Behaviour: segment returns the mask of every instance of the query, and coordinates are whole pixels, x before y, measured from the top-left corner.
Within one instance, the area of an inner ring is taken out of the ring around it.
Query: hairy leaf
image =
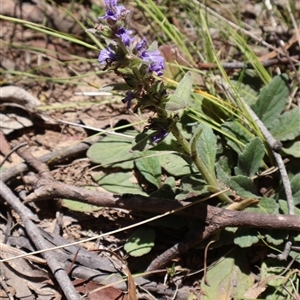
[[[181,187],[182,191],[176,197],[176,199],[180,201],[189,198],[205,194],[207,193],[207,186],[201,175],[190,174],[181,179]]]
[[[285,145],[285,147],[281,150],[285,153],[289,155],[293,156],[297,158],[300,158],[300,141],[295,141],[297,142],[292,142],[288,144],[290,145]]]
[[[103,172],[96,172],[92,174],[93,179],[97,182],[97,184],[106,190],[113,193],[118,194],[137,194],[146,196],[148,195],[144,192],[143,192],[141,188],[136,181],[135,177],[130,173],[132,172],[119,172],[107,174],[103,174]]]
[[[218,180],[225,184],[227,187],[230,186],[230,181],[231,175],[229,173],[225,172],[224,168],[219,162],[217,163],[216,164],[216,171]]]
[[[275,77],[273,79],[267,86],[263,88],[260,94],[256,103],[252,107],[252,108],[259,118],[265,125],[267,128],[271,128],[273,121],[278,118],[282,112],[286,104],[287,99],[289,92],[288,84],[287,80],[287,76],[283,74]]]
[[[244,145],[248,143],[248,141],[252,139],[254,135],[252,135],[247,131],[238,123],[230,121],[226,121],[222,126],[222,130],[230,136],[224,135],[224,136],[229,146],[238,153],[240,153],[244,150]]]
[[[262,299],[272,300],[274,299],[279,300],[284,300],[289,299],[291,295],[295,292],[295,287],[293,283],[291,277],[290,280],[286,280],[286,278],[283,274],[286,270],[285,266],[281,266],[280,264],[276,264],[279,266],[274,267],[274,260],[267,259],[263,262],[261,267],[260,278],[261,282],[266,282],[269,290],[263,295],[267,296]]]
[[[124,246],[125,251],[130,255],[134,257],[138,257],[148,253],[150,252],[154,245],[155,235],[155,230],[149,227],[143,226],[133,232],[128,238]]]
[[[256,90],[252,88],[249,84],[245,84],[245,83],[233,80],[231,80],[231,84],[238,90],[241,97],[245,100],[248,105],[250,105],[254,104],[257,100],[257,94],[258,94]]]
[[[132,143],[132,139],[127,138],[120,136],[116,136],[108,136],[99,142],[92,145],[87,152],[87,157],[93,162],[101,165],[108,166],[112,165],[115,167],[119,167],[125,169],[133,169],[133,155],[131,152]]]
[[[294,204],[296,205],[300,204],[300,173],[296,175],[291,179],[291,184],[292,192],[294,200]]]
[[[265,152],[263,143],[260,138],[256,137],[249,142],[244,149],[242,153],[239,154],[238,165],[235,169],[235,174],[238,175],[243,175],[251,177],[255,175],[262,163],[262,161]]]
[[[233,299],[244,299],[243,296],[246,291],[253,285],[254,281],[254,277],[249,275],[251,271],[249,266],[247,257],[244,251],[238,249],[232,253],[207,270],[207,281],[209,285],[206,285],[204,280],[201,281],[201,287],[202,295],[201,299],[205,300],[214,299],[222,300]]]
[[[256,194],[256,190],[252,179],[248,177],[240,175],[236,176],[231,177],[230,183],[230,187],[236,191],[240,196],[247,198],[255,198],[259,197]]]
[[[259,241],[259,239],[257,236],[257,229],[251,228],[239,228],[235,234],[234,243],[235,244],[242,248],[246,248],[251,246]]]
[[[260,234],[264,234],[266,239],[267,243],[272,244],[277,246],[282,244],[288,237],[288,234],[286,230],[274,229],[275,230],[269,229],[267,230],[262,230],[261,229]]]
[[[150,151],[146,151],[148,152],[144,152],[145,157],[137,159],[135,162],[135,164],[137,168],[145,178],[148,181],[154,185],[158,188],[160,187],[161,183],[161,168],[160,163],[158,157],[153,155],[156,152]]]
[[[172,153],[161,155],[159,157],[159,161],[161,165],[161,167],[165,169],[170,175],[178,177],[190,174],[192,166],[185,161],[180,155]]]
[[[198,155],[204,163],[207,169],[213,174],[215,174],[215,169],[214,169],[216,157],[217,149],[217,140],[212,128],[205,124],[200,124],[196,130],[196,131],[201,130],[202,130],[202,132],[197,142],[196,143],[197,153]]]
[[[261,198],[260,197],[259,202],[256,206],[248,207],[244,211],[256,213],[275,214],[278,214],[278,205],[274,199],[270,198]]]
[[[192,87],[193,83],[193,77],[191,72],[187,72],[183,78],[178,85],[173,95],[170,96],[168,101],[166,104],[166,110],[175,112],[186,108],[191,98]]]
[[[300,135],[300,107],[296,107],[296,108],[286,112],[273,122],[270,131],[274,137],[278,140],[283,141],[292,140],[298,136]]]
[[[86,213],[90,213],[96,211],[102,210],[103,208],[99,206],[92,205],[87,203],[80,202],[75,200],[66,199],[62,199],[61,202],[61,204],[62,206],[67,208],[72,211],[82,212]],[[84,188],[91,190],[97,190],[97,187],[91,186],[87,186]]]
[[[281,199],[278,201],[280,209],[283,213],[288,215],[289,214],[287,202],[286,200],[281,200]],[[294,209],[295,213],[295,215],[299,215],[300,217],[300,208],[299,210],[296,206]]]

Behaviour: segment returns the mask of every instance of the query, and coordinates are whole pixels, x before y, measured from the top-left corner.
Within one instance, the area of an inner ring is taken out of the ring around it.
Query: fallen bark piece
[[[15,86],[6,86],[0,88],[0,103],[15,103],[23,106],[29,109],[31,109],[41,104],[39,100],[36,97],[29,93],[25,90],[19,87]]]

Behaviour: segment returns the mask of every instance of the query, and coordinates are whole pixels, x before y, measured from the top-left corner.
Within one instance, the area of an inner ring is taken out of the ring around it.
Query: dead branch
[[[94,136],[89,138],[88,138],[80,143],[71,147],[66,147],[44,155],[39,158],[39,161],[45,163],[49,166],[52,166],[56,164],[62,163],[72,158],[78,157],[83,154],[88,150],[91,145],[97,142],[101,139],[101,136]],[[15,178],[21,174],[25,173],[28,169],[28,165],[26,163],[22,163],[7,169],[0,172],[1,180],[5,182]]]
[[[46,166],[31,155],[25,148],[17,149],[18,154],[24,158],[39,174],[38,176],[32,175],[24,176],[24,182],[34,187],[34,191],[26,197],[24,203],[51,199],[56,198],[68,198],[93,205],[97,205],[102,207],[121,208],[137,211],[148,212],[156,214],[162,214],[168,211],[174,211],[183,209],[175,213],[186,216],[199,219],[205,222],[206,226],[204,229],[199,222],[199,230],[197,235],[178,244],[169,249],[148,267],[152,270],[159,266],[160,268],[175,256],[187,250],[226,227],[249,227],[293,230],[300,231],[300,217],[292,215],[283,215],[261,214],[239,211],[232,211],[208,205],[198,204],[192,207],[182,208],[190,204],[189,202],[180,202],[169,199],[156,198],[137,195],[114,195],[110,193],[93,191],[65,184],[54,180],[51,175]]]
[[[0,182],[0,197],[4,200],[11,205],[11,206],[19,215],[28,235],[32,241],[38,249],[46,249],[47,245],[44,240],[37,227],[30,219],[26,213],[27,209],[12,192],[1,180]],[[52,252],[46,252],[42,254],[47,263],[60,286],[67,299],[73,300],[80,299],[79,295],[74,287],[65,271],[59,263],[53,256]]]
[[[282,149],[282,144],[274,138],[270,132],[247,103],[245,102],[244,104],[248,111],[251,116],[258,126],[265,138],[267,142],[271,148],[273,155],[276,161],[281,175],[284,188],[286,195],[289,213],[290,215],[294,215],[295,214],[294,203],[292,192],[291,185],[285,166],[285,165],[281,156],[278,152]]]
[[[148,212],[156,214],[161,214],[172,210],[176,210],[190,204],[190,202],[181,201],[180,202],[169,199],[151,197],[147,197],[139,195],[116,195],[106,192],[99,192],[69,185],[54,180],[44,179],[38,179],[34,176],[24,176],[25,183],[30,184],[34,184],[34,190],[31,194],[27,196],[24,202],[47,200],[55,198],[66,198],[75,200],[97,206],[115,208],[120,208],[137,211]],[[214,225],[216,229],[227,227],[237,227],[278,228],[284,229],[300,231],[300,216],[261,214],[239,211],[233,211],[203,204],[198,204],[176,212],[176,214],[203,220],[207,225]]]

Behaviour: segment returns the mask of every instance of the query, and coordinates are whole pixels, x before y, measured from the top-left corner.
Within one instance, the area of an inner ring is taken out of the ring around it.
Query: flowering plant
[[[196,147],[196,143],[203,129],[197,131],[189,143],[177,126],[177,123],[180,118],[180,112],[184,109],[191,94],[192,84],[190,73],[186,74],[173,95],[169,95],[164,82],[161,77],[165,68],[165,64],[164,59],[157,48],[157,44],[154,43],[148,48],[146,38],[140,40],[132,36],[132,32],[129,28],[130,16],[131,12],[121,5],[117,5],[117,0],[105,0],[106,12],[104,16],[98,18],[101,23],[96,25],[93,31],[97,34],[104,38],[107,48],[101,50],[98,59],[104,70],[110,70],[125,80],[127,90],[122,102],[126,104],[128,109],[132,106],[133,100],[135,103],[134,111],[138,108],[147,108],[153,111],[157,116],[148,120],[148,124],[143,131],[154,130],[147,138],[152,144],[156,144],[162,141],[171,132],[177,141],[177,150],[190,158],[199,170],[206,182],[214,191],[218,191],[218,186],[214,171],[208,167],[197,153]],[[222,194],[218,197],[225,202],[230,202],[230,198]],[[182,100],[183,97],[187,99]]]
[[[160,109],[167,100],[167,94],[166,89],[162,81],[157,78],[162,75],[165,68],[164,58],[160,54],[155,42],[148,48],[146,38],[139,40],[132,36],[132,31],[129,29],[130,13],[123,5],[117,5],[117,0],[105,0],[106,10],[106,14],[102,17],[97,18],[104,24],[96,25],[95,32],[104,38],[108,48],[101,50],[98,60],[105,70],[112,70],[117,75],[123,78],[127,84],[127,91],[123,100],[129,110],[134,99],[136,103],[134,110],[140,107],[143,108],[148,107],[158,114],[157,118],[152,118],[145,130],[152,129],[156,131],[150,136],[153,143],[158,143],[166,137],[170,129],[170,118],[166,118],[165,113]]]

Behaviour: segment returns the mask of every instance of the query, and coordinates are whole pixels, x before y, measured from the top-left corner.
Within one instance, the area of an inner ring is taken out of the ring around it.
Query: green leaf
[[[178,151],[178,147],[176,144],[175,139],[172,134],[170,134],[162,141],[157,144],[153,144],[151,139],[156,133],[157,132],[153,130],[149,130],[146,132],[144,132],[136,135],[135,140],[135,144],[132,148],[131,150],[134,151],[143,151],[151,149],[152,150],[157,150],[161,151],[165,150],[172,151]]]
[[[274,137],[278,140],[283,141],[292,140],[298,136],[300,135],[300,107],[296,107],[296,108],[286,112],[273,122],[270,131]]]
[[[154,245],[155,235],[155,230],[149,227],[143,226],[133,232],[128,238],[124,246],[125,251],[130,255],[134,257],[139,257],[150,252]]]
[[[137,159],[135,162],[135,164],[137,168],[145,178],[148,181],[154,185],[158,188],[160,187],[161,183],[161,168],[157,154],[155,155],[156,152],[152,151],[148,151],[144,152],[145,157]]]
[[[219,142],[218,145],[216,160],[215,168],[219,184],[219,188],[222,189],[228,187],[229,187],[230,178],[232,175],[232,171],[233,167],[237,165],[237,156],[235,152],[224,144],[223,142]]]
[[[283,213],[287,215],[289,214],[287,202],[286,200],[280,200],[278,201],[280,209]],[[296,206],[294,209],[295,213],[295,215],[300,215],[300,208],[299,210]]]
[[[61,203],[62,206],[67,208],[72,211],[80,212],[89,213],[97,211],[102,210],[102,207],[98,206],[92,205],[74,200],[67,199],[63,199],[62,198]],[[91,186],[85,186],[86,189],[93,190],[97,190],[97,187]]]
[[[245,83],[233,80],[231,80],[231,84],[235,87],[235,89],[239,91],[239,95],[245,100],[248,105],[253,105],[257,100],[257,91],[250,87],[250,85]]]
[[[289,92],[288,84],[286,75],[282,74],[273,78],[273,79],[267,86],[263,88],[260,94],[256,103],[252,107],[252,108],[259,118],[265,125],[267,128],[271,128],[274,120],[278,118],[284,109],[287,99]]]
[[[288,234],[286,230],[281,229],[270,229],[266,230],[262,229],[264,230],[260,230],[260,234],[264,235],[266,239],[267,243],[272,244],[276,246],[280,245],[288,238]]]
[[[120,194],[137,194],[141,195],[148,196],[145,192],[143,192],[141,188],[136,181],[136,178],[130,173],[132,172],[119,172],[107,174],[103,174],[103,172],[96,172],[92,174],[93,179],[97,182],[97,184],[106,190],[113,193]]]
[[[289,277],[289,280],[286,279],[286,274],[283,273],[286,271],[286,266],[282,263],[277,261],[276,266],[274,266],[274,259],[265,259],[261,267],[260,277],[260,281],[263,285],[267,284],[267,291],[258,299],[275,300],[280,300],[293,299],[289,297],[295,293],[295,280],[297,280],[297,276],[295,277]],[[292,273],[292,267],[290,271]]]
[[[282,150],[283,152],[287,154],[295,157],[296,158],[300,158],[300,141],[295,141],[297,142],[292,142],[287,145],[285,145],[285,146]]]
[[[263,143],[260,138],[256,137],[249,142],[244,149],[242,153],[239,154],[238,165],[235,169],[235,174],[238,175],[243,175],[251,177],[255,175],[262,163],[262,161],[265,152]]]
[[[226,172],[225,173],[224,166],[218,162],[216,164],[216,170],[218,181],[222,181],[222,183],[224,183],[226,187],[230,186],[230,181],[231,175]]]
[[[150,145],[150,139],[151,133],[147,132],[148,133],[140,133],[135,136],[135,143],[131,149],[133,151],[142,151],[147,150],[152,147],[154,146]]]
[[[256,194],[256,190],[252,179],[248,177],[240,175],[236,176],[231,177],[230,182],[230,187],[236,191],[240,196],[247,198],[255,198],[259,197]]]
[[[300,263],[300,259],[299,252],[297,251],[290,251],[289,256],[295,259],[296,262]],[[300,238],[300,235],[297,236]],[[296,241],[295,237],[294,240]],[[298,241],[299,243],[299,238]]]
[[[278,285],[282,285],[284,282],[285,278],[282,276],[277,276],[284,271],[284,268],[280,266],[275,267],[270,267],[270,265],[273,266],[270,263],[269,259],[268,259],[262,263],[261,270],[261,280],[264,280],[269,279],[267,283],[268,283],[269,286],[274,286],[278,287]],[[282,298],[282,295],[279,297],[274,298],[276,299],[286,299],[286,297]],[[271,299],[274,299],[272,296]]]
[[[132,143],[132,139],[126,138],[126,137],[111,135],[113,136],[108,136],[104,138],[99,142],[92,145],[87,152],[87,157],[93,162],[102,166],[109,166],[113,165],[115,167],[119,167],[125,169],[133,169],[134,164],[133,163],[133,154],[131,151]]]
[[[170,176],[166,178],[166,179],[159,189],[151,193],[151,197],[163,198],[174,199],[176,190],[176,182],[174,177]]]
[[[225,145],[225,143],[218,142],[217,150],[217,154],[216,161],[227,174],[230,175],[232,174],[232,168],[237,165],[237,159],[238,157],[236,153],[231,149]]]
[[[169,174],[173,176],[178,177],[190,174],[192,171],[192,166],[185,161],[180,155],[175,153],[170,153],[166,154],[162,153],[164,154],[159,156],[159,161],[161,165],[161,167],[165,169]]]
[[[203,179],[201,175],[190,174],[181,179],[181,186],[182,192],[177,195],[176,196],[176,200],[182,201],[183,200],[201,195],[205,195],[208,192],[206,183]]]
[[[232,253],[227,257],[223,258],[220,262],[207,269],[207,281],[209,286],[205,284],[205,280],[201,280],[201,290],[202,292],[201,299],[206,300],[216,299],[220,300],[235,299],[244,299],[243,295],[254,283],[254,277],[249,275],[251,272],[246,253],[240,249],[238,249]]]
[[[148,49],[149,52],[153,52],[158,49],[158,45],[157,41],[153,41],[155,42],[152,42]]]
[[[274,199],[270,198],[261,198],[260,197],[258,205],[257,203],[256,206],[248,207],[245,210],[245,211],[255,213],[275,214],[278,214],[278,205]]]
[[[248,141],[252,139],[254,135],[252,135],[247,131],[238,123],[230,121],[226,121],[228,122],[223,123],[222,128],[223,131],[229,135],[224,135],[228,145],[234,150],[238,153],[240,153],[244,150],[244,145],[248,143]]]
[[[72,211],[80,212],[89,213],[97,211],[102,210],[102,207],[96,206],[81,202],[73,200],[67,199],[63,199],[61,200],[61,204],[64,208],[65,207]]]
[[[257,236],[257,229],[249,228],[239,228],[235,234],[234,243],[235,244],[242,248],[246,248],[251,246],[255,244],[259,241],[259,238]]]
[[[207,169],[213,174],[215,174],[215,169],[214,169],[216,157],[217,149],[217,139],[211,128],[207,125],[203,123],[198,125],[198,129],[197,127],[196,132],[198,132],[198,130],[202,130],[202,132],[199,138],[196,143],[197,153],[198,155],[204,163]]]
[[[166,104],[166,110],[174,112],[181,110],[186,108],[191,98],[191,95],[193,83],[193,77],[191,72],[187,72],[183,78],[178,85],[173,95],[170,96],[168,101]]]
[[[297,174],[292,178],[290,184],[291,182],[292,193],[294,200],[294,204],[296,205],[300,204],[300,173],[298,174]]]

